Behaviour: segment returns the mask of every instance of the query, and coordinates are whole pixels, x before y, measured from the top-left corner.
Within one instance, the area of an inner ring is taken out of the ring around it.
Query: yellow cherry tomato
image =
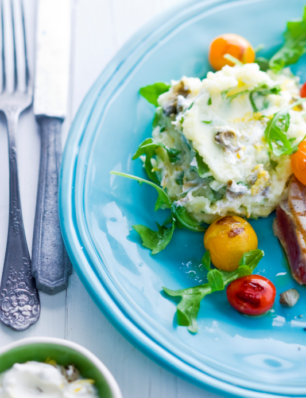
[[[238,268],[241,257],[246,252],[257,249],[258,243],[257,235],[249,223],[242,218],[237,216],[226,216],[220,218],[210,225],[204,236],[204,245],[206,249],[210,251],[211,259],[212,262],[215,267],[227,271],[232,271]]]
[[[292,170],[296,178],[304,185],[306,185],[306,141],[303,141],[299,144],[298,151],[294,153],[291,157],[291,162]]]
[[[211,44],[209,54],[209,61],[212,67],[217,70],[221,69],[226,65],[234,66],[234,63],[224,58],[224,55],[229,54],[237,59],[243,63],[253,63],[255,59],[255,53],[253,48],[249,42],[241,36],[234,34],[224,34],[216,38],[215,38]]]

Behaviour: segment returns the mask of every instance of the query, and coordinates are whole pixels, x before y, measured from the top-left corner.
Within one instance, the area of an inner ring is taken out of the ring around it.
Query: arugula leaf
[[[267,59],[263,57],[259,57],[257,58],[256,58],[254,62],[258,64],[260,68],[260,70],[264,71],[265,73],[269,68],[269,62],[271,62]]]
[[[221,272],[217,269],[213,269],[209,271],[207,275],[208,282],[212,292],[223,290],[224,290],[225,285],[224,282],[223,273]]]
[[[154,210],[156,211],[160,209],[161,207],[166,208],[171,208],[172,202],[168,195],[167,194],[162,188],[155,184],[147,180],[129,174],[113,171],[111,171],[110,174],[128,178],[139,182],[140,184],[145,183],[155,188],[158,194],[158,197],[156,201]]]
[[[284,34],[285,41],[283,45],[270,60],[269,65],[270,69],[276,73],[285,67],[292,64],[296,63],[299,59],[306,51],[306,7],[305,5],[302,20],[296,21],[291,21],[287,23],[287,28]]]
[[[281,90],[279,86],[270,87],[265,84],[260,84],[252,90],[247,89],[239,92],[232,95],[227,95],[227,98],[231,101],[239,96],[249,94],[249,98],[254,112],[258,112],[259,111],[256,105],[255,100],[258,96],[264,96],[262,97],[272,94],[279,94]]]
[[[136,230],[141,237],[143,246],[150,249],[152,255],[156,254],[163,250],[168,245],[172,238],[175,226],[174,219],[170,228],[163,225],[162,226],[157,223],[158,230],[154,231],[147,227],[143,225],[133,225],[134,230]]]
[[[228,54],[226,54],[222,57],[230,61],[235,65],[243,66],[244,63],[239,60],[235,57],[230,54],[226,53]]]
[[[198,154],[200,153],[196,153],[195,158],[196,156],[197,165],[197,169],[198,175],[203,179],[210,170],[208,165],[204,162],[202,157]]]
[[[157,107],[158,107],[158,103],[157,101],[159,96],[164,93],[170,90],[171,85],[161,82],[159,82],[152,85],[150,85],[143,87],[139,90],[140,95],[144,97],[147,101]]]
[[[245,90],[244,90],[231,95],[227,95],[226,97],[231,101],[239,96],[245,95],[251,92],[250,91],[249,89]]]
[[[211,293],[211,289],[208,284],[204,285],[200,285],[192,288],[173,291],[164,287],[163,288],[166,294],[172,297],[182,297],[177,307],[177,321],[180,326],[187,326],[189,331],[192,333],[197,333],[198,329],[197,320],[197,316],[200,308],[200,304],[203,298],[207,295]]]
[[[269,87],[265,84],[262,84],[260,85],[250,92],[250,96],[249,96],[252,107],[254,112],[258,112],[259,110],[256,105],[255,100],[256,97],[261,96],[266,96],[272,94],[278,95],[280,93],[281,89],[279,86],[275,86],[271,88]]]
[[[268,123],[264,133],[267,144],[268,143],[270,150],[274,155],[278,156],[285,155],[289,155],[293,153],[297,150],[299,143],[294,146],[291,145],[296,139],[288,139],[286,134],[289,128],[290,124],[290,117],[289,110],[305,101],[306,98],[301,98],[301,99],[277,112],[273,117]],[[301,140],[302,142],[305,137]]]
[[[150,138],[148,138],[140,144],[136,152],[133,156],[132,158],[133,160],[143,155],[145,155],[146,159],[145,157],[144,167],[147,175],[153,182],[158,183],[159,183],[159,181],[155,172],[151,170],[154,168],[153,167],[151,161],[151,160],[156,154],[155,150],[156,148],[151,146],[147,147],[146,146],[146,145],[151,143],[154,141]]]
[[[162,120],[164,119],[164,115],[162,107],[158,107],[156,110],[152,124],[152,127],[153,129],[157,127],[157,126],[161,126],[161,130],[165,128],[165,125],[162,124]]]
[[[112,171],[110,174],[125,177],[139,182],[140,184],[145,183],[155,188],[158,194],[158,196],[155,205],[155,212],[161,208],[166,208],[171,210],[171,218],[168,218],[161,227],[158,223],[158,230],[154,231],[147,227],[142,225],[136,225],[132,227],[141,235],[144,246],[152,250],[152,254],[155,254],[164,249],[168,244],[171,241],[175,227],[186,228],[195,231],[205,231],[207,228],[202,227],[200,223],[191,217],[185,207],[175,205],[164,190],[156,184],[138,177],[124,173]],[[172,226],[169,228],[165,227],[172,222]]]
[[[211,258],[209,250],[206,250],[204,254],[201,262],[204,267],[209,271],[211,270],[211,265],[210,267],[211,262]]]
[[[217,291],[223,290],[227,284],[243,276],[251,274],[254,270],[265,253],[261,250],[257,249],[243,254],[243,255],[239,263],[239,267],[234,271],[228,272],[222,270],[214,269],[210,270],[207,275],[208,283],[190,288],[177,290],[175,291],[163,287],[164,292],[172,297],[182,297],[177,307],[177,321],[180,326],[187,326],[189,331],[192,333],[197,333],[198,328],[196,319],[200,308],[200,304],[203,298],[207,295]],[[205,263],[208,264],[208,254]]]
[[[251,271],[247,274],[246,275],[250,274],[253,272],[264,255],[264,253],[262,250],[258,249],[254,250],[244,253],[239,263],[239,267],[238,269],[242,267],[248,267],[250,270]],[[241,269],[246,269],[244,268],[243,268]]]
[[[154,171],[152,171],[153,166],[151,160],[156,154],[156,148],[160,147],[164,148],[167,152],[169,160],[172,164],[177,162],[180,158],[181,151],[171,148],[170,148],[159,142],[155,142],[152,138],[148,138],[141,143],[132,158],[134,160],[140,157],[140,156],[145,155],[146,157],[144,165],[145,167],[146,173],[150,179],[156,183],[160,183]]]
[[[177,221],[179,227],[189,229],[197,232],[206,231],[207,227],[202,227],[200,222],[197,221],[190,216],[186,208],[182,206],[176,206],[174,202],[172,205],[172,213],[175,218]]]
[[[159,147],[164,148],[167,152],[169,159],[169,160],[172,164],[177,162],[180,158],[181,151],[177,150],[173,148],[170,148],[163,144],[159,142],[154,141],[152,138],[147,138],[149,139],[144,140],[139,146],[135,154],[133,155],[132,160],[138,159],[141,155],[145,155],[150,158],[149,159],[151,165],[151,158],[157,153],[155,153],[157,148]]]

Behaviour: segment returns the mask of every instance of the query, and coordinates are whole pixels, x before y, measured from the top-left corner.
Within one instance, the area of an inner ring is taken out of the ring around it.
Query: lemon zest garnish
[[[92,385],[95,384],[95,380],[91,379],[85,379],[81,381],[86,382]]]
[[[262,116],[260,112],[255,112],[253,115],[252,120],[256,120],[255,121],[263,119],[262,118]]]
[[[227,92],[227,97],[229,97],[245,90],[248,86],[243,82],[239,79],[238,81],[238,85],[235,87],[231,89]]]
[[[303,109],[304,108],[300,105],[296,106],[291,109],[298,112],[301,112]]]
[[[256,112],[252,114],[249,112],[247,112],[243,117],[239,118],[237,118],[230,120],[230,122],[235,123],[246,122],[257,121],[262,119],[262,116],[260,112]]]
[[[253,172],[258,170],[257,178],[255,183],[252,187],[251,189],[251,193],[253,196],[258,194],[261,191],[266,188],[269,184],[270,177],[269,173],[265,170],[263,170],[263,166],[260,164],[256,166],[252,171]]]
[[[48,357],[45,361],[45,363],[50,365],[55,366],[57,365],[56,361]]]

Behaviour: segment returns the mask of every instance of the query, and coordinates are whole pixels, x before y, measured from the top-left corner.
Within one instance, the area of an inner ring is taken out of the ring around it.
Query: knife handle
[[[61,127],[63,120],[58,118],[54,118],[45,116],[36,118],[40,126],[41,136],[41,156],[37,198],[32,253],[32,272],[36,280],[37,289],[49,294],[55,294],[67,288],[68,284],[68,278],[72,271],[72,267],[65,249],[60,229],[58,205],[58,193],[59,177],[61,154]]]

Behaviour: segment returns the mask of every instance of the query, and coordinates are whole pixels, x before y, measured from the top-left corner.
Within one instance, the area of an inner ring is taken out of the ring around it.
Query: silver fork
[[[3,8],[3,0],[1,0],[2,49],[2,69],[3,89],[0,95],[0,109],[5,115],[7,122],[10,178],[9,181],[10,188],[9,211],[9,222],[7,244],[2,278],[0,290],[0,320],[5,324],[16,330],[23,330],[27,328],[38,320],[40,313],[40,302],[34,279],[31,272],[31,262],[26,240],[23,222],[20,199],[17,164],[16,143],[16,137],[19,115],[32,104],[33,96],[33,91],[31,78],[29,73],[26,42],[24,13],[22,0],[19,0],[21,9],[24,53],[25,65],[25,91],[21,92],[19,88],[17,64],[14,7],[13,1],[9,0],[11,10],[14,53],[14,89],[12,93],[8,92],[7,87],[7,77],[5,65],[4,21]]]

